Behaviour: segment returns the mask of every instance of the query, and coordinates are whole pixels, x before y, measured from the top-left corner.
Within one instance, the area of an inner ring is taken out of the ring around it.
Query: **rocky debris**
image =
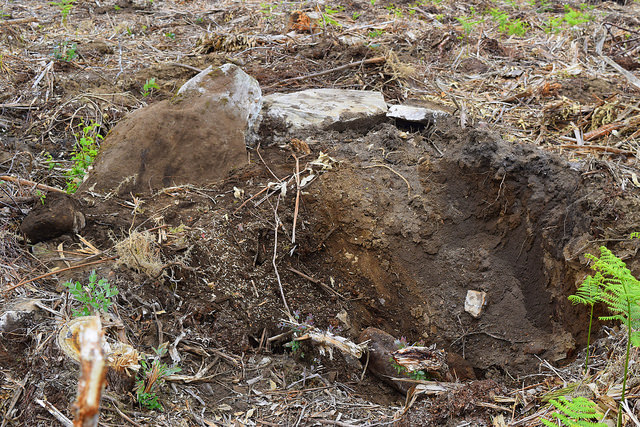
[[[405,105],[391,105],[388,110],[387,117],[425,125],[428,124],[434,124],[438,121],[446,118],[450,116],[448,112],[441,110],[432,109],[421,107]]]
[[[366,127],[383,119],[388,111],[382,93],[375,91],[367,91],[336,89],[328,89],[312,89],[285,94],[279,93],[264,96],[264,116],[274,120],[284,122],[290,133],[314,127],[322,129],[343,130],[349,128]]]
[[[479,318],[482,313],[483,308],[486,303],[486,293],[481,291],[469,290],[468,289],[467,293],[464,307],[465,311],[475,318]]]
[[[44,200],[44,204],[38,204],[25,218],[20,227],[21,232],[33,243],[44,241],[69,233],[77,233],[85,227],[85,217],[78,202],[66,194],[50,192]]]
[[[93,170],[81,187],[80,191],[89,190],[122,194],[152,192],[161,188],[186,184],[204,185],[223,179],[233,169],[244,165],[247,161],[245,137],[251,133],[251,126],[257,123],[257,113],[260,109],[260,88],[255,80],[234,65],[226,65],[219,68],[205,70],[184,85],[175,99],[162,101],[136,111],[117,124],[103,143]]]

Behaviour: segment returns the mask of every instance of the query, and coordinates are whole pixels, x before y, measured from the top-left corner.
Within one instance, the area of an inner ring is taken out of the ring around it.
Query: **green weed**
[[[383,30],[373,30],[368,33],[368,37],[372,38],[376,38],[380,36],[386,32]]]
[[[93,315],[101,313],[107,313],[112,303],[112,298],[116,296],[119,292],[115,286],[110,286],[108,282],[103,279],[97,280],[97,276],[94,269],[90,274],[88,283],[84,285],[77,281],[64,283],[75,300],[83,305],[80,310],[74,310],[73,316],[84,316]]]
[[[397,18],[401,18],[403,14],[402,9],[401,9],[393,4],[390,5],[385,8],[390,12]]]
[[[159,89],[161,88],[157,85],[155,77],[150,79],[147,79],[144,85],[143,84],[143,89],[142,93],[143,97],[147,97],[148,96],[152,93],[154,89]]]
[[[73,164],[70,170],[66,172],[67,182],[66,193],[71,194],[76,192],[86,173],[89,167],[93,162],[98,153],[99,143],[97,142],[104,138],[98,132],[100,125],[92,121],[88,126],[81,122],[81,132],[75,134],[76,140],[76,147],[72,154],[72,158]]]
[[[267,19],[269,19],[273,17],[273,13],[276,9],[278,5],[271,3],[260,3],[260,12],[264,14]]]
[[[154,349],[155,355],[151,361],[146,358],[140,361],[141,369],[138,375],[135,390],[138,403],[143,407],[149,410],[164,410],[158,399],[157,391],[164,383],[166,377],[181,371],[181,368],[175,366],[171,367],[160,361],[161,357],[168,351],[166,343]]]
[[[572,302],[582,303],[591,306],[597,302],[605,304],[612,315],[599,317],[603,320],[617,320],[626,326],[628,335],[625,358],[622,390],[620,403],[624,402],[627,382],[630,351],[631,346],[640,347],[640,282],[635,278],[622,260],[616,256],[603,245],[600,249],[601,254],[599,258],[588,253],[584,256],[594,262],[591,267],[596,272],[592,276],[588,276],[579,287],[575,295],[570,298]],[[618,425],[621,424],[622,408],[618,413]],[[640,233],[633,233],[630,238],[640,238]]]
[[[593,16],[565,5],[565,14],[561,16],[549,18],[543,27],[546,33],[557,33],[561,31],[561,29],[565,27],[572,28],[593,20]]]
[[[508,35],[512,35],[523,36],[528,31],[529,27],[528,23],[523,22],[519,19],[511,20],[506,12],[500,10],[496,8],[492,8],[489,12],[492,17],[494,21],[498,23],[498,29],[501,33],[505,33]]]
[[[66,24],[68,16],[69,15],[74,6],[75,0],[60,0],[58,1],[50,2],[50,5],[55,6],[59,8],[62,18],[62,22]]]
[[[53,54],[54,59],[65,62],[72,62],[77,56],[77,43],[70,43],[66,41],[62,42],[58,43],[58,45],[54,47]]]
[[[341,27],[342,25],[332,16],[344,10],[344,6],[339,6],[335,7],[335,9],[329,6],[325,6],[324,12],[322,14],[322,19],[321,26],[326,26]]]
[[[484,22],[484,20],[480,18],[476,18],[474,15],[468,17],[464,16],[455,18],[462,25],[463,29],[463,36],[457,37],[460,39],[465,39],[469,37],[476,27],[478,25]]]
[[[35,192],[37,197],[38,197],[42,205],[44,205],[46,197],[46,193],[41,192],[43,191],[37,190]]]

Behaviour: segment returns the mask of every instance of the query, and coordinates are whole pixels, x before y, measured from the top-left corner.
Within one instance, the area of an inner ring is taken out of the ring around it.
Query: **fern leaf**
[[[558,400],[550,400],[551,405],[553,405],[557,410],[550,414],[550,417],[560,421],[563,426],[572,427],[606,427],[606,424],[590,420],[598,420],[602,415],[597,410],[598,408],[595,402],[583,397],[578,397],[571,399],[561,395]],[[558,426],[550,421],[541,418],[540,421],[546,426]]]

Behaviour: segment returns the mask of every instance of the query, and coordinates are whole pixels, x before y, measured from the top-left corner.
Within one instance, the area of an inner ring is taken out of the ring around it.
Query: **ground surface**
[[[447,110],[452,116],[425,127],[383,120],[368,128],[295,134],[311,151],[295,151],[301,144],[273,136],[282,130],[272,123],[262,124],[260,148],[249,150],[250,163],[207,185],[171,187],[151,194],[110,197],[83,189],[74,196],[87,218],[83,231],[31,246],[24,242],[17,228],[26,214],[42,202],[29,185],[2,182],[2,309],[23,313],[15,327],[4,327],[0,344],[2,425],[52,425],[52,415],[34,399],[47,400],[70,418],[78,367],[59,351],[55,336],[75,307],[62,284],[65,280],[85,280],[92,269],[118,287],[109,331],[147,354],[164,342],[172,349],[165,362],[178,364],[188,379],[169,381],[159,392],[165,411],[148,411],[135,403],[131,381],[111,378],[101,420],[107,425],[218,425],[232,422],[255,425],[357,425],[398,422],[403,425],[505,425],[535,425],[541,394],[576,377],[579,356],[586,342],[587,311],[566,301],[588,271],[583,255],[606,243],[637,272],[637,243],[626,238],[639,224],[637,145],[640,121],[637,104],[638,6],[601,3],[592,5],[519,2],[389,2],[350,1],[331,3],[181,2],[143,1],[77,2],[63,22],[60,7],[43,1],[2,2],[0,21],[0,159],[3,174],[62,188],[81,121],[98,123],[103,136],[131,111],[171,97],[185,81],[207,66],[235,62],[259,81],[265,94],[319,87],[380,90],[389,104],[406,102]],[[372,325],[411,343],[420,341],[463,356],[479,379],[469,386],[405,405],[404,397],[364,369],[367,362],[334,351],[333,360],[307,342],[292,353],[292,330],[282,324],[288,312],[357,342],[362,330]],[[464,311],[464,297],[469,289],[487,292],[488,304],[477,320]],[[310,35],[290,15],[297,9],[321,19]],[[605,342],[596,351],[602,366],[618,357]],[[297,173],[316,176],[295,201]],[[619,374],[597,384],[603,395],[621,381]],[[288,182],[286,193],[267,188],[269,183]],[[599,334],[613,341],[617,331],[607,329]],[[24,283],[58,269],[84,265]],[[357,61],[383,57],[368,66]],[[158,88],[142,87],[153,78]]]

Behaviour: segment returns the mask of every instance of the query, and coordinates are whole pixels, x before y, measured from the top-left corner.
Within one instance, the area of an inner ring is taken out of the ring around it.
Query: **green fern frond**
[[[597,303],[601,290],[601,286],[602,280],[600,279],[601,275],[600,273],[596,273],[596,275],[587,277],[579,287],[574,295],[569,296],[568,298],[572,303],[577,304],[591,305]]]
[[[562,395],[558,400],[550,400],[550,403],[557,409],[549,417],[560,421],[562,426],[573,427],[606,427],[606,424],[595,421],[601,418],[602,414],[598,412],[598,406],[592,401],[583,397],[577,397],[570,399]],[[545,426],[554,427],[558,425],[547,419],[541,418],[539,419]]]

